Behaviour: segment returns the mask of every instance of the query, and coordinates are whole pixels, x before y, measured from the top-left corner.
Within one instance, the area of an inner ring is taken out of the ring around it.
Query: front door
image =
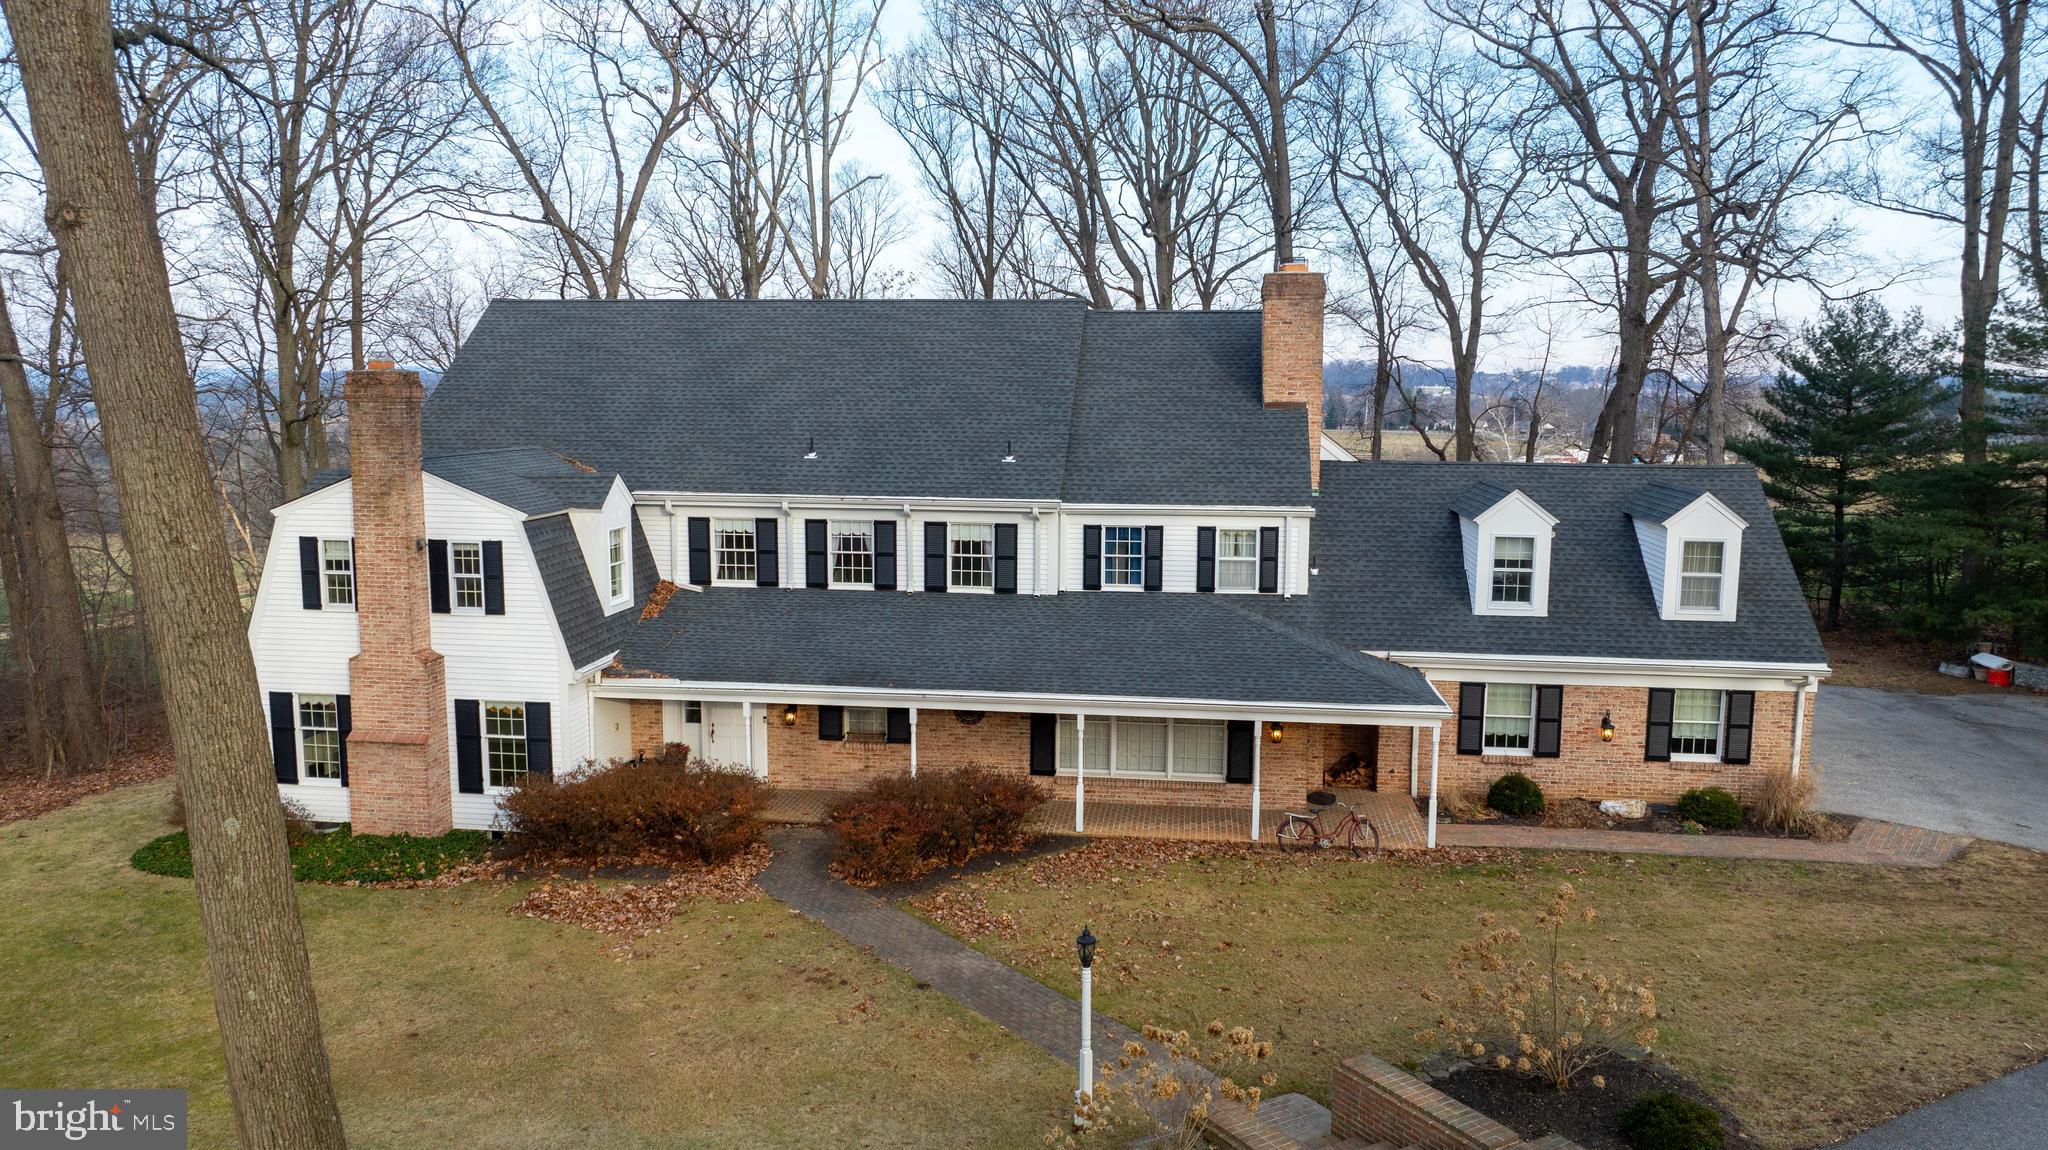
[[[734,702],[706,702],[702,705],[703,735],[703,757],[714,764],[744,766],[750,762],[746,740],[749,734],[741,703]],[[755,762],[755,769],[758,774],[760,764]]]

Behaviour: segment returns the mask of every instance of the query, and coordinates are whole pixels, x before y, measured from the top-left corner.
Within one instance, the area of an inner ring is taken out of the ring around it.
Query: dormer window
[[[1737,618],[1742,536],[1748,524],[1711,493],[1685,489],[1663,483],[1651,483],[1631,497],[1625,509],[1634,522],[1650,592],[1661,619],[1731,621]]]
[[[715,583],[753,585],[756,581],[756,523],[750,519],[718,519],[713,522],[714,578]]]
[[[625,597],[626,577],[626,528],[612,528],[608,534],[608,553],[609,595],[614,602]]]
[[[1140,588],[1143,580],[1143,529],[1138,526],[1107,526],[1103,528],[1102,581],[1104,587]]]
[[[1683,543],[1680,582],[1680,609],[1685,610],[1720,611],[1726,546],[1721,540],[1688,540]]]
[[[1536,543],[1535,538],[1522,536],[1496,536],[1493,541],[1490,601],[1496,605],[1530,605],[1534,598]]]

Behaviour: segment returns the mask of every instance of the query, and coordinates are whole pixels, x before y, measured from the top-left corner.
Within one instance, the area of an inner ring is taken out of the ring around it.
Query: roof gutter
[[[1441,670],[1518,669],[1740,677],[1785,677],[1804,681],[1832,674],[1832,667],[1824,663],[1689,660],[1680,662],[1665,660],[1564,656],[1533,656],[1446,652],[1368,650],[1363,653],[1409,665]]]

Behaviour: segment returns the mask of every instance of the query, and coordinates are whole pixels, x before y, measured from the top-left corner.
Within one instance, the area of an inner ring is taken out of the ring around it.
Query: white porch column
[[[1260,839],[1261,805],[1260,791],[1261,787],[1261,749],[1264,733],[1262,721],[1254,721],[1254,742],[1252,762],[1251,827],[1251,841],[1256,842]]]
[[[1433,728],[1431,765],[1429,793],[1427,837],[1426,845],[1433,850],[1436,846],[1438,803],[1438,774],[1441,728],[1440,724]]]
[[[911,777],[915,778],[917,774],[917,744],[918,708],[914,707],[908,708],[909,732],[910,737],[909,748],[909,768]]]
[[[743,700],[744,764],[750,773],[754,772],[752,710],[751,700]]]
[[[1086,762],[1085,714],[1076,713],[1076,776],[1075,799],[1075,833],[1084,833],[1085,772]]]
[[[1411,725],[1410,787],[1411,798],[1416,797],[1419,789],[1419,727]]]

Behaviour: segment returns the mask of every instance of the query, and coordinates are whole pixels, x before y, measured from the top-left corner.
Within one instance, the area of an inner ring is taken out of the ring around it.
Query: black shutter
[[[1253,780],[1253,758],[1255,750],[1254,722],[1246,720],[1233,720],[1226,723],[1226,782],[1234,784],[1250,784]]]
[[[1278,562],[1279,544],[1279,527],[1262,527],[1259,533],[1259,592],[1264,593],[1277,593],[1279,589]]]
[[[348,753],[348,742],[352,727],[352,719],[350,695],[340,693],[337,697],[337,721],[339,748],[338,755],[340,782],[343,787],[349,786]]]
[[[1101,530],[1100,525],[1086,525],[1083,527],[1082,584],[1084,590],[1098,590],[1102,587]]]
[[[319,611],[323,604],[319,541],[316,537],[302,536],[299,540],[299,552],[302,596],[302,608]]]
[[[451,612],[450,569],[448,541],[437,539],[428,539],[428,547],[430,612],[440,614],[446,614]]]
[[[779,585],[779,552],[778,521],[773,518],[760,518],[755,521],[755,550],[757,575],[756,580],[757,586],[772,587]]]
[[[1196,592],[1215,592],[1216,527],[1199,527],[1197,531]]]
[[[484,784],[480,705],[478,700],[455,699],[454,704],[454,727],[456,750],[458,792],[478,795],[484,792]]]
[[[552,749],[551,704],[543,702],[527,702],[525,706],[525,724],[528,773],[552,778]]]
[[[1749,764],[1751,755],[1755,692],[1750,691],[1729,691],[1727,695],[1725,728],[1722,749],[1722,761],[1729,764]]]
[[[891,744],[907,744],[911,742],[911,728],[908,708],[890,708],[886,710],[885,741]]]
[[[1485,683],[1461,683],[1459,690],[1459,709],[1456,742],[1456,753],[1460,755],[1477,755],[1483,753],[1483,727]]]
[[[929,592],[945,592],[947,584],[947,528],[944,522],[927,522],[925,526],[924,589]]]
[[[815,589],[827,588],[829,584],[827,520],[807,519],[804,524],[805,540],[806,586]]]
[[[1553,685],[1535,687],[1535,724],[1533,757],[1555,758],[1560,756],[1562,687]]]
[[[841,741],[844,737],[844,708],[837,706],[821,706],[817,708],[818,714],[818,738],[822,741]]]
[[[1057,715],[1052,714],[1031,714],[1030,722],[1029,773],[1034,776],[1053,776],[1056,772]]]
[[[1648,691],[1648,710],[1645,733],[1645,761],[1669,761],[1671,757],[1671,731],[1674,697],[1674,690],[1653,688]]]
[[[897,586],[898,565],[897,550],[897,523],[892,520],[874,521],[873,530],[875,573],[875,588],[879,590],[895,590]]]
[[[270,692],[268,696],[275,779],[278,783],[295,784],[299,782],[297,759],[295,708],[293,696],[290,692]]]
[[[501,541],[488,540],[481,543],[481,551],[485,615],[505,615],[503,564],[503,547]]]
[[[1017,567],[1018,529],[1016,524],[996,524],[994,530],[994,592],[999,593],[1014,594],[1017,590]]]
[[[1143,531],[1143,586],[1146,591],[1160,591],[1163,587],[1163,526],[1146,526]]]
[[[710,521],[708,517],[690,517],[687,521],[688,583],[698,586],[709,586],[712,576],[710,544]]]

